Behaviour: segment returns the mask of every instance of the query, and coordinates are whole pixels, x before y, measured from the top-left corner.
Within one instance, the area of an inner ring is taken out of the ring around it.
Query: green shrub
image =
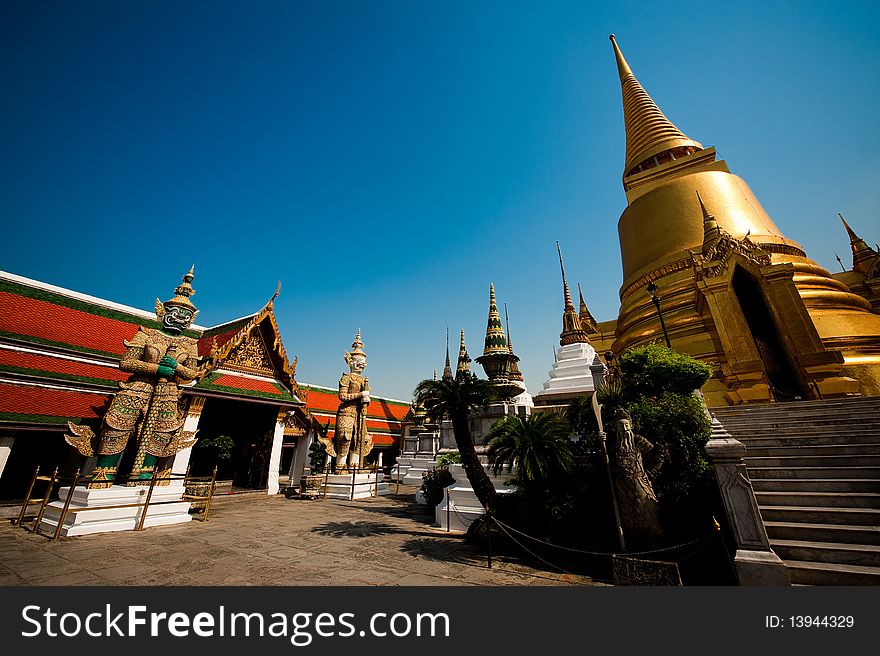
[[[449,471],[447,467],[437,466],[423,474],[423,481],[420,490],[424,498],[429,509],[432,510],[443,500],[445,494],[444,489],[454,483],[454,479]]]
[[[449,453],[440,455],[437,459],[437,466],[441,467],[446,468],[451,464],[461,464],[461,456],[458,452]]]
[[[620,357],[620,366],[624,381],[624,394],[630,401],[642,396],[658,396],[666,392],[672,392],[680,394],[690,394],[696,389],[702,387],[711,375],[711,368],[689,356],[659,345],[651,345],[628,350]]]
[[[315,438],[309,446],[308,456],[312,473],[318,473],[323,471],[326,461],[326,457],[327,455],[325,445]]]

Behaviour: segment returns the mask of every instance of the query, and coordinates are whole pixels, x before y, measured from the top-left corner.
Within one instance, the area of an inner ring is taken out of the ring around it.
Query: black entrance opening
[[[758,282],[749,274],[738,266],[734,272],[732,281],[733,289],[747,323],[763,365],[764,369],[777,401],[788,401],[809,398],[790,356],[781,339],[778,328],[769,310]]]
[[[15,439],[0,481],[0,500],[18,500],[23,499],[33,478],[35,469],[39,464],[41,475],[51,475],[55,467],[59,467],[59,474],[63,476],[71,476],[84,460],[70,445],[65,442],[61,431],[22,431],[14,435]],[[45,489],[43,482],[37,492],[42,493]]]
[[[278,408],[272,405],[215,398],[208,398],[202,411],[198,427],[197,437],[203,448],[197,442],[193,449],[190,462],[193,474],[198,475],[209,474],[216,463],[218,467],[218,480],[231,480],[234,487],[261,489],[268,487],[269,462]],[[226,436],[232,440],[231,455],[230,459],[217,461],[215,449],[203,447],[220,436]]]

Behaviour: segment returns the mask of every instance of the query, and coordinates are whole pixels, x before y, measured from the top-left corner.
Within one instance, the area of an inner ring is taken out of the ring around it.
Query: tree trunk
[[[492,483],[482,466],[477,455],[474,443],[469,430],[467,416],[452,417],[453,432],[464,470],[477,498],[484,507],[493,508],[496,496],[496,492]]]

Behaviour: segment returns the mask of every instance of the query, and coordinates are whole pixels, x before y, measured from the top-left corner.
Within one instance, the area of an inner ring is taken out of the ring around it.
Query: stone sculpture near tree
[[[370,392],[368,379],[361,374],[366,366],[366,356],[359,329],[350,352],[345,352],[344,357],[350,371],[342,376],[339,383],[338,396],[340,403],[337,410],[333,445],[328,445],[327,452],[336,458],[336,472],[339,473],[358,468],[373,448],[372,438],[367,430],[366,421],[367,409],[370,402]]]
[[[613,461],[615,484],[622,524],[628,541],[648,543],[660,537],[662,533],[658,500],[654,490],[650,474],[656,473],[659,463],[646,470],[645,460],[650,462],[653,458],[654,447],[649,440],[633,432],[631,418],[625,410],[619,409],[615,414],[616,442],[614,446]]]

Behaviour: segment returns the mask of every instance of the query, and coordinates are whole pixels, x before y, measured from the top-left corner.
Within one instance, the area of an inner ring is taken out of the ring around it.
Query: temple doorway
[[[209,474],[216,463],[218,467],[217,481],[230,481],[233,488],[265,489],[268,485],[269,465],[278,407],[269,404],[217,398],[208,398],[202,411],[197,434],[199,441],[193,449],[190,461],[192,473],[200,475]],[[221,436],[227,437],[229,459],[217,459],[217,449],[205,447],[218,441]]]
[[[791,401],[809,398],[791,358],[781,338],[780,331],[773,318],[758,282],[748,273],[740,267],[736,267],[732,280],[733,289],[762,362],[776,401]]]

